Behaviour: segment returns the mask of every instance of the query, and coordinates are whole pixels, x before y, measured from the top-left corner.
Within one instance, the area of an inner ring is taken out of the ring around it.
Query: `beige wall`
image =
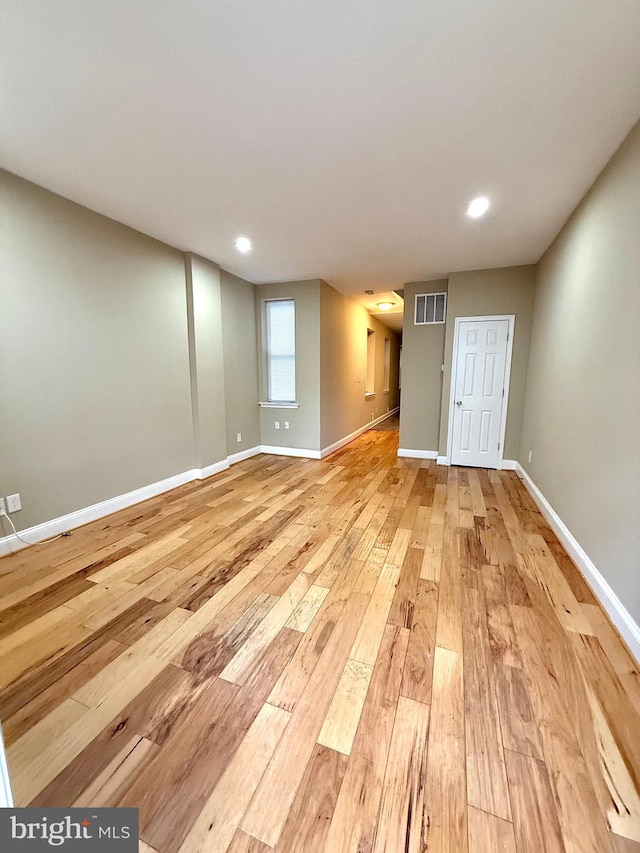
[[[640,622],[640,349],[637,325],[640,316],[640,124],[635,127],[539,264],[539,268],[519,461],[612,587],[636,621]]]
[[[2,244],[0,254],[0,496],[20,492],[24,509],[11,517],[20,530],[193,468],[193,447],[183,254],[175,250],[12,175],[0,171],[0,209]],[[0,531],[9,534],[5,521]]]
[[[265,401],[267,397],[264,340],[264,301],[270,299],[289,298],[295,301],[296,333],[296,395],[299,408],[260,408],[261,444],[315,450],[320,450],[320,279],[316,280],[261,285],[256,288],[256,312],[258,333],[260,400]],[[283,429],[285,420],[289,422],[290,430]],[[281,428],[276,431],[274,423],[280,421]]]
[[[400,416],[400,447],[407,450],[438,451],[442,392],[445,333],[445,324],[423,325],[414,325],[414,307],[416,293],[446,292],[448,288],[447,279],[437,281],[408,283],[404,287],[405,308],[402,344],[402,402]]]
[[[398,405],[398,392],[399,336],[371,315],[364,307],[322,282],[321,293],[321,447],[325,448],[360,428]],[[367,329],[373,330],[375,337],[375,373],[374,396],[365,397],[367,365]],[[385,338],[390,341],[391,354],[389,391],[384,386],[384,356]]]
[[[448,430],[454,328],[456,317],[510,314],[515,314],[515,324],[504,454],[504,459],[517,459],[520,440],[526,371],[530,337],[535,285],[535,266],[520,266],[514,267],[454,273],[450,274],[448,281],[447,316],[445,339],[444,369],[440,418],[440,455],[446,455]]]
[[[191,380],[195,467],[204,468],[227,458],[227,449],[223,355],[221,290],[220,270],[217,265],[196,255],[186,254],[185,260]]]
[[[222,323],[224,362],[224,378],[226,413],[227,451],[229,455],[260,445],[260,411],[258,407],[258,369],[255,300],[256,286],[221,269]],[[242,442],[237,442],[237,433],[242,435]]]

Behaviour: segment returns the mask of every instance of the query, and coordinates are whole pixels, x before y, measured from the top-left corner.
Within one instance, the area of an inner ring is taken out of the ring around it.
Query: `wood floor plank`
[[[462,654],[462,583],[460,553],[460,535],[457,528],[446,526],[444,537],[444,555],[442,563],[439,586],[439,595],[438,616],[436,632],[436,642],[438,646]]]
[[[401,695],[427,704],[431,703],[431,692],[433,661],[435,645],[438,604],[438,585],[431,581],[418,580],[416,602],[403,675]]]
[[[384,631],[380,653],[373,673],[369,691],[352,751],[337,801],[326,842],[325,849],[334,853],[354,853],[371,850],[374,842],[386,766],[409,637],[409,630],[387,624]]]
[[[309,681],[293,713],[292,718],[243,820],[242,829],[272,847],[276,845],[283,830],[287,815],[305,771],[333,695],[366,607],[367,598],[353,594],[345,607],[342,620],[334,629],[321,655]],[[274,803],[273,790],[278,790],[278,799]]]
[[[431,712],[428,746],[427,783],[427,848],[435,853],[448,853],[453,850],[468,853],[467,808],[465,753],[463,671],[462,655],[448,649],[435,647]]]
[[[286,624],[312,584],[308,575],[301,573],[270,610],[263,620],[221,673],[221,678],[239,684],[243,684],[256,659],[264,652],[278,633]]]
[[[347,756],[319,744],[312,755],[292,806],[276,849],[280,853],[305,853],[324,850],[330,823],[347,765]]]
[[[100,808],[109,807],[112,802],[118,799],[120,792],[142,773],[154,754],[158,750],[158,746],[142,737],[138,736],[131,739],[118,754],[73,803],[73,807],[83,807]]]
[[[559,680],[539,629],[548,617],[542,612],[539,618],[530,608],[511,607],[516,632],[522,653],[529,694],[540,728],[542,748],[551,783],[564,845],[568,851],[590,849],[607,851],[611,849],[611,841],[607,832],[606,816],[599,801],[596,788],[602,781],[592,775],[593,763],[586,764],[577,738],[575,723],[569,714],[563,692],[563,685]]]
[[[254,720],[224,773],[188,833],[180,848],[180,853],[224,853],[230,845],[254,793],[291,716],[288,712],[265,703]]]
[[[350,655],[354,659],[371,666],[375,664],[395,592],[400,576],[400,567],[385,563],[381,572],[377,583],[368,605],[367,610]]]
[[[303,633],[307,631],[329,591],[328,588],[313,584],[308,590],[287,621],[286,626]]]
[[[408,853],[421,853],[426,847],[426,837],[427,833],[425,800],[427,759],[426,753],[429,722],[429,706],[411,699],[399,696],[388,758],[382,798],[373,849],[375,853],[393,853],[402,849]]]
[[[545,540],[538,534],[529,534],[528,539],[536,558],[532,561],[539,582],[548,596],[557,614],[559,620],[567,630],[585,634],[593,634],[592,629],[570,587],[548,549]]]
[[[604,712],[591,689],[588,695],[599,751],[600,769],[607,788],[609,797],[605,804],[609,828],[615,833],[640,844],[640,795],[633,767],[629,768],[624,751],[617,742]]]
[[[538,726],[533,710],[524,676],[519,668],[515,668],[503,663],[497,663],[494,667],[498,705],[501,725],[502,739],[505,748],[525,754],[543,761],[543,756]]]
[[[506,762],[513,812],[513,821],[517,851],[540,851],[540,853],[563,853],[565,849],[561,834],[553,795],[544,762],[506,749]]]
[[[195,702],[181,718],[148,768],[144,778],[137,779],[114,805],[140,807],[140,835],[154,847],[174,849],[179,848],[228,766],[261,708],[278,674],[299,640],[300,633],[284,628],[265,656],[262,667],[253,671],[243,688],[218,678],[208,680]],[[180,791],[179,799],[174,793]]]
[[[389,623],[411,629],[413,624],[418,585],[423,557],[422,550],[408,547],[401,568],[398,584],[396,588],[388,618]]]
[[[7,758],[10,769],[14,801],[19,808],[29,804],[39,791],[64,768],[77,753],[78,724],[89,713],[89,709],[72,698],[68,698],[42,720],[31,728],[11,746],[7,747]],[[56,744],[55,751],[43,749],[43,745]]]
[[[463,658],[466,732],[467,801],[470,805],[506,820],[511,820],[511,814],[498,706],[483,597],[473,589],[466,589],[464,595],[465,602],[464,619],[464,654]]]
[[[350,754],[352,746],[371,678],[373,667],[355,660],[349,659],[346,664],[337,687],[318,738],[319,743],[346,755]]]
[[[613,850],[614,848],[615,853],[640,853],[640,844],[634,841],[612,833]]]
[[[238,830],[231,845],[228,849],[228,853],[268,853],[273,849],[264,844],[241,830]]]
[[[470,806],[468,810],[468,825],[469,853],[516,853],[516,846],[513,827],[512,823]]]
[[[521,667],[521,663],[514,629],[509,608],[510,599],[502,567],[484,564],[481,569],[480,574],[486,609],[490,645],[494,661],[513,667]]]
[[[43,685],[44,689],[24,704],[13,714],[2,721],[4,741],[8,745],[12,743],[49,713],[93,677],[101,671],[126,650],[124,645],[114,640],[107,640],[92,653],[49,686]]]

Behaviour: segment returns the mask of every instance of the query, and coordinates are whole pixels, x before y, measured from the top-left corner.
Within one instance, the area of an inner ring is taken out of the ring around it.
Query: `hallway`
[[[202,482],[192,483],[79,529],[68,537],[0,559],[0,711],[16,805],[139,806],[142,850],[160,853],[269,853],[448,851],[582,851],[628,853],[640,851],[640,683],[636,668],[597,602],[513,472],[440,467],[433,461],[397,459],[397,431],[371,430],[323,461],[260,455]]]

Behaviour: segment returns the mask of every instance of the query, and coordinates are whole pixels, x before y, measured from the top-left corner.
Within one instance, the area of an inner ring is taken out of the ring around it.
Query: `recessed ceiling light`
[[[377,307],[381,308],[380,309],[385,311],[391,309],[395,304],[395,302],[388,301],[385,301],[377,303]]]
[[[468,216],[472,218],[478,218],[484,215],[488,210],[490,206],[490,200],[486,197],[482,196],[474,199],[470,202],[466,211]]]
[[[252,244],[248,237],[241,236],[236,239],[234,245],[238,251],[244,254],[249,253],[252,249]]]

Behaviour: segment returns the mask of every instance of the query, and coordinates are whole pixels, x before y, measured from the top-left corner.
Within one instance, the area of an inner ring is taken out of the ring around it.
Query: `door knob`
[[[456,406],[460,407],[462,405],[462,401],[457,401],[456,404]]]

